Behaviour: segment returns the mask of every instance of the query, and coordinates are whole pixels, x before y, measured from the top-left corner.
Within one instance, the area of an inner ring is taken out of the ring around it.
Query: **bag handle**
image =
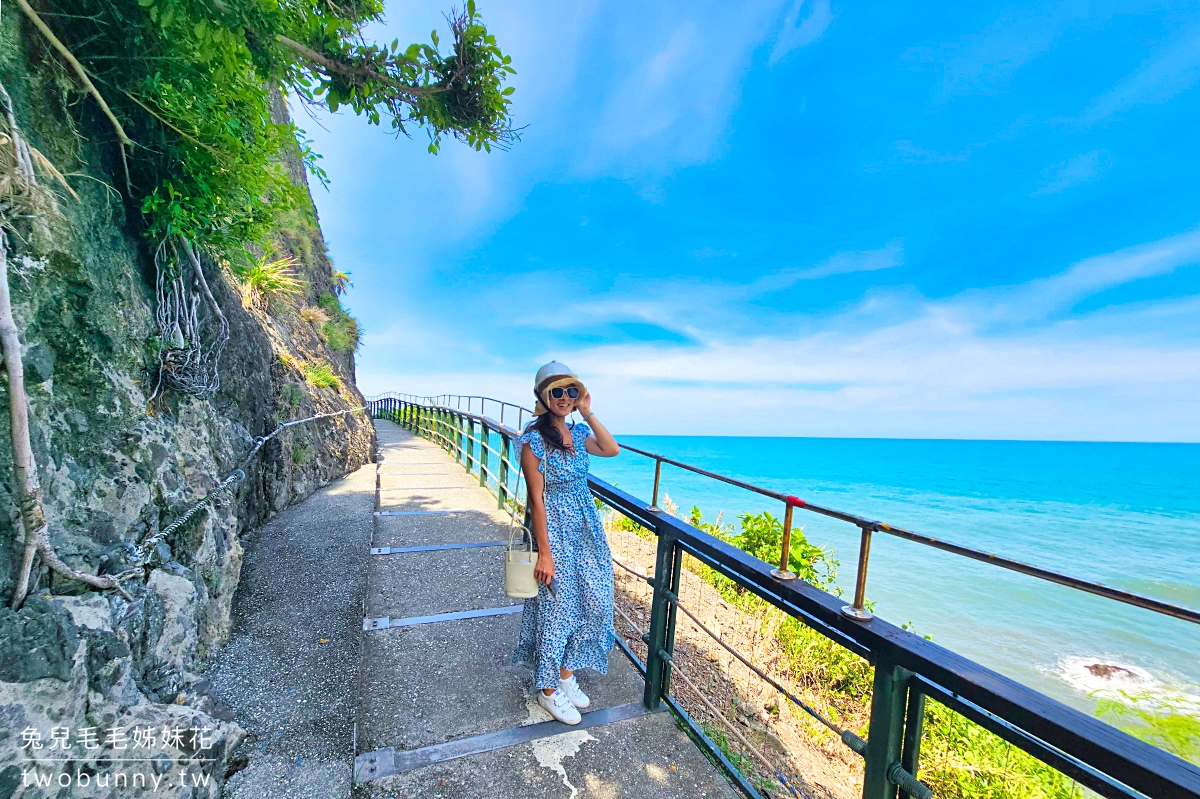
[[[510,535],[507,546],[507,551],[513,551],[512,549],[513,539],[516,533],[517,529],[521,530],[523,534],[522,539],[528,537],[530,544],[529,551],[532,552],[534,543],[532,533],[523,524],[518,527],[510,525]]]
[[[530,553],[536,551],[536,541],[532,533],[524,524],[516,525],[516,514],[509,510],[510,522],[510,535],[506,551],[512,551],[512,544],[518,525],[523,534],[522,538],[528,537]],[[524,446],[530,443],[527,441],[520,444],[518,451],[518,459],[517,470],[518,478],[516,491],[519,492],[521,483],[523,479],[523,473],[519,464],[520,454]],[[547,467],[545,448],[543,443],[543,454],[540,459],[542,476],[544,481]],[[526,484],[526,508],[530,510],[531,500],[528,484]]]

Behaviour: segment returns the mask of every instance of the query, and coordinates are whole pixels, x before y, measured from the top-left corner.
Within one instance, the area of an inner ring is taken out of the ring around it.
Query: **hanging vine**
[[[199,258],[194,248],[185,240],[172,241],[165,238],[158,247],[154,258],[156,274],[156,322],[158,329],[158,380],[150,400],[158,396],[164,381],[186,394],[199,395],[215,393],[219,387],[219,361],[229,337],[229,324],[208,288]],[[206,320],[215,320],[216,330],[206,334]],[[207,315],[201,310],[201,292],[207,300]],[[180,267],[180,250],[188,266]]]

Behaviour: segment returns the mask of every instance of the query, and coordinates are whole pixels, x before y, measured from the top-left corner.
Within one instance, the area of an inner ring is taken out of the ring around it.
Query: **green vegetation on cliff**
[[[384,14],[381,0],[336,3],[313,0],[51,0],[44,4],[47,24],[87,72],[133,147],[124,148],[129,180],[122,188],[145,215],[145,233],[155,242],[173,234],[229,254],[268,238],[279,213],[309,207],[304,190],[280,161],[281,152],[296,152],[307,169],[325,179],[302,131],[273,108],[272,93],[279,90],[305,103],[335,110],[345,105],[374,124],[388,124],[399,133],[424,128],[436,153],[443,137],[452,136],[479,150],[508,144],[516,137],[508,115],[510,89],[502,86],[512,67],[480,20],[473,2],[449,19],[454,38],[448,53],[441,53],[435,32],[431,44],[377,45],[364,39],[363,28]]]

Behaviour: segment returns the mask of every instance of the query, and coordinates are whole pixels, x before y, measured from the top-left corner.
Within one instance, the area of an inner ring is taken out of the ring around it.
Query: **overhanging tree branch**
[[[26,0],[15,0],[23,11],[39,31],[63,57],[73,69],[89,94],[93,97],[113,126],[120,143],[121,156],[128,190],[132,193],[132,188],[125,147],[132,147],[134,143],[129,137],[104,98],[96,88],[82,65],[50,29]]]
[[[387,84],[398,92],[415,98],[449,91],[449,87],[441,86],[410,86],[385,73],[334,60],[298,42],[280,34],[275,37],[277,41],[294,51],[307,60],[312,62],[328,73],[356,82],[369,81],[377,81]]]

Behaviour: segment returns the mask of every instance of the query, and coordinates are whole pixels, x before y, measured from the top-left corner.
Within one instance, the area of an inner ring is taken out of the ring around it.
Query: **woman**
[[[591,396],[577,376],[561,363],[552,362],[540,368],[535,379],[535,419],[518,440],[520,462],[528,488],[532,530],[539,551],[534,573],[540,585],[537,597],[526,600],[520,638],[513,660],[534,667],[538,701],[555,719],[571,725],[581,722],[579,708],[588,707],[589,699],[578,686],[574,671],[587,667],[606,674],[608,653],[616,642],[613,624],[613,574],[611,556],[604,529],[586,483],[590,455],[610,458],[620,453],[617,443],[591,410]],[[576,410],[583,420],[569,427],[566,420]]]

